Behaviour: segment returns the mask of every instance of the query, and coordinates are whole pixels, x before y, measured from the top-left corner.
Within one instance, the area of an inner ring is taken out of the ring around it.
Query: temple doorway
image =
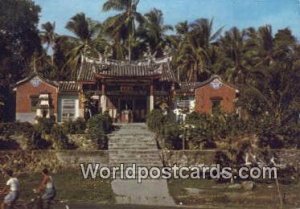
[[[147,97],[137,96],[125,96],[127,97],[121,96],[123,97],[110,97],[109,100],[108,110],[111,116],[114,120],[116,122],[126,123],[133,122],[144,122],[146,121],[147,109]]]

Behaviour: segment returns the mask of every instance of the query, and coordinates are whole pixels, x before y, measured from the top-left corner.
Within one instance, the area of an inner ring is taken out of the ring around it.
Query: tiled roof
[[[71,92],[78,91],[79,89],[79,84],[77,82],[73,81],[60,81],[59,84],[59,90],[62,92]]]
[[[30,75],[23,79],[17,82],[14,86],[15,87],[16,87],[24,83],[25,83],[35,77],[37,77],[41,80],[55,87],[58,87],[58,83],[55,81],[50,80],[43,77],[36,72],[31,73]]]
[[[222,83],[222,80],[220,76],[216,75],[212,75],[210,78],[202,82],[183,82],[179,83],[180,88],[177,90],[175,91],[179,94],[189,94],[194,93],[195,89],[206,85],[212,82],[213,80],[217,79],[221,81]],[[226,83],[225,85],[226,85],[232,88],[237,90],[238,89],[234,86],[230,84]]]
[[[194,87],[197,88],[202,87],[210,83],[214,80],[217,79],[223,83],[222,79],[219,75],[213,75],[207,80],[199,83]],[[229,87],[234,89],[238,91],[237,87],[236,87],[233,85],[229,83],[224,83],[225,85],[229,86]]]
[[[193,94],[196,86],[201,82],[182,82],[180,83],[179,84],[179,89],[176,90],[176,93],[182,94],[186,93],[187,94]]]
[[[24,83],[25,83],[35,77],[37,77],[43,81],[57,88],[58,87],[60,92],[71,92],[78,91],[79,89],[79,84],[75,81],[55,81],[46,79],[36,73],[34,73],[32,74],[20,81],[16,83],[15,87],[16,87]]]
[[[94,81],[94,76],[107,77],[134,77],[132,78],[141,77],[158,77],[162,81],[175,81],[176,79],[174,73],[170,67],[169,60],[164,60],[160,62],[155,62],[150,64],[143,62],[139,63],[137,62],[133,63],[115,62],[109,62],[105,63],[103,62],[95,61],[84,59],[80,68],[78,76],[78,81]]]

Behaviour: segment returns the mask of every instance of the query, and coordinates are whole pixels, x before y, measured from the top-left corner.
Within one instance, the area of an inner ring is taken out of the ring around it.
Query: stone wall
[[[217,150],[165,150],[161,150],[160,152],[161,158],[164,164],[164,165],[168,166],[176,164],[176,165],[181,166],[189,166],[210,165],[214,164],[214,160]],[[291,164],[297,168],[300,169],[300,150],[296,150],[288,149],[290,150],[283,149],[281,150],[272,150],[271,152],[275,154],[279,159],[280,163],[285,164]]]
[[[79,168],[79,163],[99,163],[103,166],[109,165],[109,151],[104,150],[90,151],[77,151],[71,150],[69,151],[0,151],[0,170],[4,168],[11,168],[19,172],[39,172],[42,168],[47,167],[54,171],[61,170],[67,168]],[[160,156],[165,166],[171,166],[175,164],[179,166],[189,166],[210,165],[214,164],[214,161],[216,150],[196,150],[192,151],[186,150],[187,151],[179,150],[160,150]],[[272,150],[279,158],[282,164],[283,163],[291,164],[300,169],[300,150]]]
[[[91,140],[89,136],[86,134],[68,134],[68,139],[72,142],[77,146],[77,149],[82,150],[96,151],[98,149],[98,145],[95,141]]]
[[[0,151],[0,170],[2,169],[9,168],[21,173],[30,171],[31,172],[40,172],[43,168],[47,167],[54,172],[68,168],[79,168],[79,163],[101,163],[101,165],[108,165],[108,151]]]
[[[214,163],[214,159],[216,151],[214,150],[200,150],[202,151],[196,150],[161,150],[160,153],[162,161],[165,166],[171,166],[175,164],[178,166],[189,166],[206,165],[210,165]]]

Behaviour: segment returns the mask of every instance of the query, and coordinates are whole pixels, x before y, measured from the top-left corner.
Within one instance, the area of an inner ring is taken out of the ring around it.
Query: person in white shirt
[[[0,192],[0,194],[5,194],[4,200],[1,206],[2,209],[5,209],[6,207],[11,208],[13,205],[17,200],[19,196],[19,180],[15,177],[13,175],[13,171],[11,170],[7,170],[6,173],[9,179],[6,183],[6,185],[4,189]]]
[[[42,209],[44,208],[44,204],[46,205],[45,209],[49,209],[51,200],[52,200],[55,198],[56,194],[56,190],[54,184],[54,182],[52,176],[49,175],[49,173],[48,169],[44,168],[42,172],[43,177],[42,181],[39,186],[37,190],[39,193],[43,192],[42,197],[41,197],[43,201],[41,205],[42,207]]]

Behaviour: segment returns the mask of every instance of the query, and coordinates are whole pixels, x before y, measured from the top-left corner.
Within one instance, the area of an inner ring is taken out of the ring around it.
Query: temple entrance
[[[134,122],[145,122],[146,120],[147,108],[147,97],[143,96],[114,96],[110,96],[108,100],[108,110],[110,114],[111,117],[113,118],[115,122],[127,123]]]

